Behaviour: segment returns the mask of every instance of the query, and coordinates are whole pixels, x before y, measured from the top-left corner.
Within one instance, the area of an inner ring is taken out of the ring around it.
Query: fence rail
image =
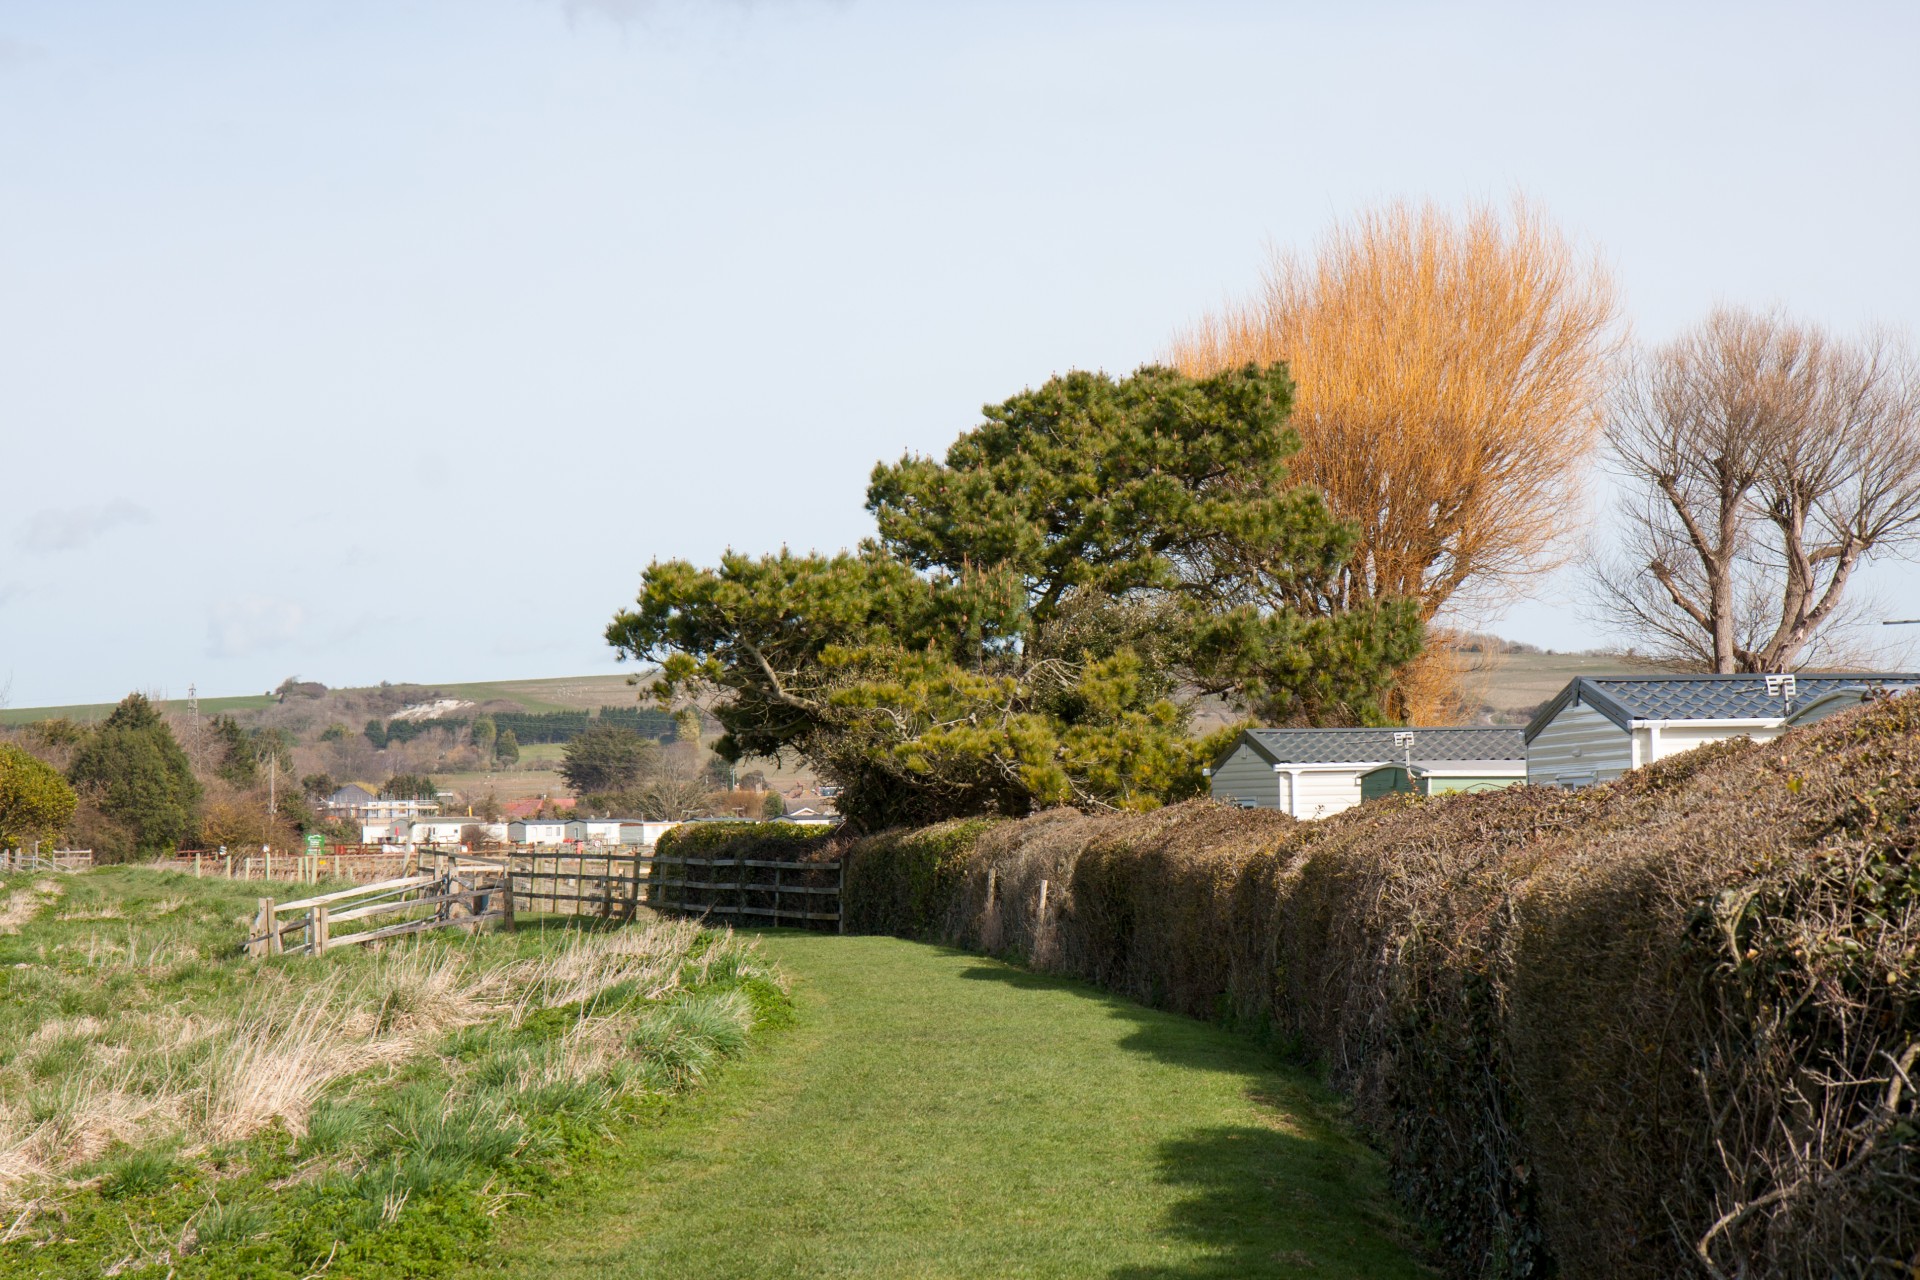
[[[595,853],[590,851],[552,852],[535,849],[504,854],[504,862],[510,876],[516,909],[552,915],[590,915],[605,919],[632,920],[642,902],[643,888],[649,878],[651,857],[644,854]]]
[[[432,854],[395,876],[291,902],[262,898],[244,949],[251,955],[324,954],[329,949],[445,927],[475,927],[491,920],[511,929],[519,914],[589,916],[613,922],[631,922],[643,906],[658,911],[746,923],[841,929],[842,863],[530,850],[501,852],[496,855]],[[386,915],[405,915],[404,919],[375,928],[336,935],[335,926]]]
[[[16,849],[0,849],[0,871],[21,872],[72,872],[90,869],[95,863],[92,850],[55,850],[40,852],[37,841]]]
[[[700,916],[732,917],[735,921],[808,926],[830,924],[841,930],[842,863],[836,862],[805,862],[742,858],[706,858],[656,854],[648,881],[646,905],[657,910]]]
[[[492,922],[511,929],[515,918],[505,869],[473,860],[451,860],[429,873],[398,877],[285,903],[262,897],[244,948],[248,955],[305,954],[319,956],[332,949],[441,928],[477,928]],[[406,915],[392,924],[335,935],[334,926],[385,915]]]

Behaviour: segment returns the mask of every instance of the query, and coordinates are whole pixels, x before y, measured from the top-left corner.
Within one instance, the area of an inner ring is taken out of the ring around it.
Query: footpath
[[[768,1037],[699,1096],[626,1144],[586,1194],[535,1210],[510,1228],[483,1274],[555,1280],[862,1277],[910,1278],[1111,1277],[1129,1280],[1221,1280],[1269,1277],[1397,1279],[1431,1274],[1414,1261],[1377,1157],[1346,1133],[1328,1093],[1235,1035],[1066,982],[942,948],[883,938],[767,933],[761,944],[794,978],[798,1025]]]

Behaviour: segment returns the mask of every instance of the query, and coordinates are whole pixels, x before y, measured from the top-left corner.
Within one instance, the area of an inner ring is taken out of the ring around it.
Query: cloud
[[[307,632],[307,612],[299,603],[273,597],[249,595],[215,602],[209,615],[207,653],[211,658],[238,658],[282,647],[303,637]]]
[[[23,550],[36,553],[51,553],[78,550],[89,545],[114,528],[123,525],[148,523],[153,517],[147,509],[128,500],[120,499],[100,506],[42,510],[30,518],[18,541]]]

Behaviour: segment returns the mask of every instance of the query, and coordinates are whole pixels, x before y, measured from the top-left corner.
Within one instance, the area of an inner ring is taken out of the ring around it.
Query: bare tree
[[[1717,672],[1779,672],[1819,659],[1847,612],[1846,587],[1859,564],[1876,556],[1908,554],[1920,543],[1920,369],[1910,349],[1882,332],[1851,342],[1775,314],[1721,308],[1683,338],[1636,359],[1617,396],[1607,429],[1610,462],[1629,490],[1619,509],[1620,545],[1591,568],[1599,615],[1657,656],[1694,663]]]

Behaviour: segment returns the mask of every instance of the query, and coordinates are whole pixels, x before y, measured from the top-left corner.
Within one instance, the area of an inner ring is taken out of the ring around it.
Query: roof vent
[[[1775,675],[1765,675],[1766,690],[1769,697],[1779,697],[1790,699],[1796,695],[1796,678],[1793,674]]]

